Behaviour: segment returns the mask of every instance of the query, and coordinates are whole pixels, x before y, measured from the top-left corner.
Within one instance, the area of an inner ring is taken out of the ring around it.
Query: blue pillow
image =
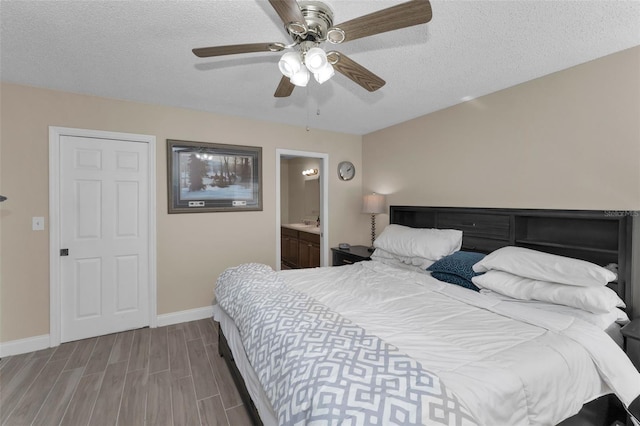
[[[485,254],[474,252],[458,251],[437,261],[426,269],[432,272],[432,276],[437,279],[449,283],[459,285],[479,292],[479,288],[474,285],[471,280],[474,276],[481,275],[472,270],[473,265],[484,258]]]
[[[441,272],[432,272],[431,276],[437,279],[444,282],[458,285],[475,291],[479,291],[478,287],[474,285],[472,281],[463,278],[457,275]]]

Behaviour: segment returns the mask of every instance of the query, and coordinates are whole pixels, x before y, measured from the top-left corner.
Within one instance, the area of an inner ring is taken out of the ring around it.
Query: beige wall
[[[640,47],[631,49],[550,75],[391,127],[363,136],[364,192],[372,191],[387,194],[388,204],[447,206],[581,209],[640,209]],[[380,224],[388,223],[388,215],[381,215]]]
[[[363,136],[363,192],[375,191],[387,195],[387,204],[475,207],[628,210],[640,210],[640,46],[550,75],[391,127]],[[634,292],[634,306],[640,306],[640,282],[636,281]],[[380,230],[388,223],[388,215],[379,215]]]
[[[157,261],[158,315],[211,305],[215,278],[227,267],[250,261],[275,265],[275,190],[276,148],[328,153],[329,169],[334,171],[341,160],[349,159],[361,168],[361,137],[275,124],[183,109],[114,100],[2,83],[0,88],[1,134],[0,193],[10,198],[0,205],[1,258],[0,263],[0,341],[5,342],[49,333],[49,291],[48,232],[31,231],[31,217],[44,216],[48,231],[48,126],[58,126],[154,135],[157,139]],[[172,139],[263,146],[263,211],[238,213],[167,214],[166,167],[166,139]],[[357,243],[366,239],[366,224],[360,213],[362,181],[340,182],[333,172],[329,178],[329,241],[332,246],[346,239]]]

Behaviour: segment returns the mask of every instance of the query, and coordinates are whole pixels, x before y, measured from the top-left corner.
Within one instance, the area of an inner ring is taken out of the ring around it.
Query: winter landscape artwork
[[[228,211],[251,211],[262,210],[261,147],[231,145],[167,139],[169,213],[213,212]]]

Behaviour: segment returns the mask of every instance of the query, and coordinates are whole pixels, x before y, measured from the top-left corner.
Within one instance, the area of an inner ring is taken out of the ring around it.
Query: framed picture
[[[169,213],[215,212],[230,211],[262,211],[262,188],[261,147],[232,145],[185,141],[167,139],[168,175],[168,203]]]

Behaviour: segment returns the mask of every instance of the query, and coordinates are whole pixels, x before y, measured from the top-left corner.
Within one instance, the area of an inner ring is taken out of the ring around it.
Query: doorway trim
[[[284,149],[277,148],[276,151],[276,258],[275,262],[276,270],[280,270],[281,266],[281,166],[281,161],[283,157],[296,156],[294,157],[316,158],[321,160],[320,171],[320,198],[321,224],[320,228],[321,236],[321,251],[320,266],[330,266],[328,225],[329,219],[328,185],[329,181],[328,176],[329,155],[325,153],[321,153],[305,151]]]
[[[49,230],[50,326],[49,343],[50,347],[58,346],[61,342],[61,305],[60,260],[59,252],[60,246],[60,229],[59,225],[60,217],[60,139],[64,136],[71,136],[104,139],[109,139],[147,143],[148,147],[148,234],[148,240],[149,260],[148,265],[149,287],[149,327],[157,327],[157,303],[156,216],[156,137],[151,135],[136,134],[63,127],[49,126]]]

